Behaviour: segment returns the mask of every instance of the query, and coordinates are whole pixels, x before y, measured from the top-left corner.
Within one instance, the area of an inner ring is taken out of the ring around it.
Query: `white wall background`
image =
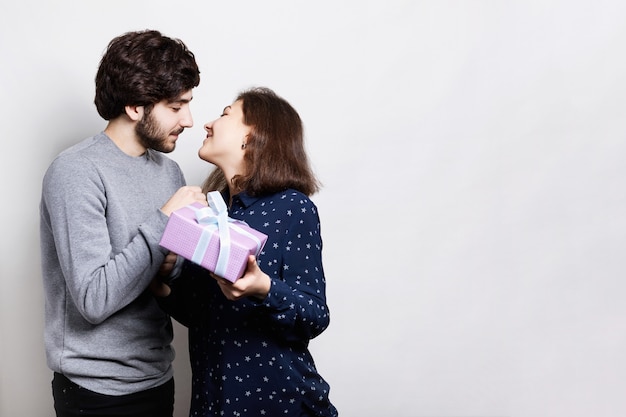
[[[93,107],[94,74],[109,39],[129,30],[153,28],[184,40],[197,57],[203,77],[192,104],[196,125],[184,133],[172,157],[181,163],[189,183],[198,184],[210,170],[195,154],[204,136],[203,123],[216,117],[241,88],[266,84],[293,103],[304,119],[311,158],[325,188],[314,198],[321,212],[332,325],[311,344],[320,372],[331,383],[331,398],[343,416],[572,417],[626,416],[626,255],[626,3],[619,1],[484,0],[236,1],[110,1],[104,2],[6,0],[0,6],[0,123],[2,159],[0,334],[0,416],[53,416],[50,382],[43,351],[43,305],[38,240],[38,207],[42,175],[56,153],[105,126]],[[177,326],[177,417],[186,415],[190,380],[184,328]]]

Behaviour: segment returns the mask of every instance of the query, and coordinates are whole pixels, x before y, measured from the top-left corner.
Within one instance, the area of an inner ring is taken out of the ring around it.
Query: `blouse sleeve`
[[[189,327],[202,321],[209,310],[207,306],[209,302],[207,295],[211,293],[209,284],[212,280],[208,275],[207,271],[201,267],[185,259],[182,264],[181,271],[179,275],[169,283],[171,290],[170,295],[166,297],[156,297],[159,306],[169,315],[185,327]]]
[[[269,316],[276,334],[288,341],[306,343],[324,331],[329,324],[329,311],[326,302],[325,285],[326,285],[322,261],[322,249],[321,228],[316,206],[309,199],[303,199],[298,206],[288,211],[287,218],[281,220],[283,237],[273,244],[280,245],[281,258],[263,260],[259,268],[276,271],[271,277],[271,286],[268,296],[259,303]],[[272,265],[276,262],[280,265]]]

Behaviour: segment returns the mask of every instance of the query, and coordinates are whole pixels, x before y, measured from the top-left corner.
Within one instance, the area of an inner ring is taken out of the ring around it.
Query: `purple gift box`
[[[210,207],[195,203],[182,208],[171,213],[160,242],[161,246],[233,282],[242,276],[245,271],[249,254],[259,256],[268,236],[249,227],[245,222],[228,218],[225,204],[219,192],[210,192],[208,196]]]

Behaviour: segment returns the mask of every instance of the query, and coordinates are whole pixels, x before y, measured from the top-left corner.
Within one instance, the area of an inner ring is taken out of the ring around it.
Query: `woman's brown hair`
[[[320,184],[311,169],[304,145],[303,124],[296,110],[286,101],[269,88],[258,87],[240,92],[235,101],[242,101],[243,123],[252,129],[247,139],[245,157],[246,172],[229,179],[235,190],[246,192],[250,195],[257,196],[278,192],[291,188],[310,196],[319,190]],[[226,191],[228,187],[227,180],[220,169],[216,168],[203,183],[204,192],[215,190]]]

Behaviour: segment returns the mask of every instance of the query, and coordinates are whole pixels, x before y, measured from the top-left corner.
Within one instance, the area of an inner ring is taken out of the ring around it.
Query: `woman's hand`
[[[233,283],[224,278],[218,276],[213,273],[210,274],[217,282],[226,298],[230,300],[237,300],[243,297],[253,297],[262,300],[266,298],[269,292],[271,285],[270,277],[259,268],[254,255],[249,255],[245,274]]]

